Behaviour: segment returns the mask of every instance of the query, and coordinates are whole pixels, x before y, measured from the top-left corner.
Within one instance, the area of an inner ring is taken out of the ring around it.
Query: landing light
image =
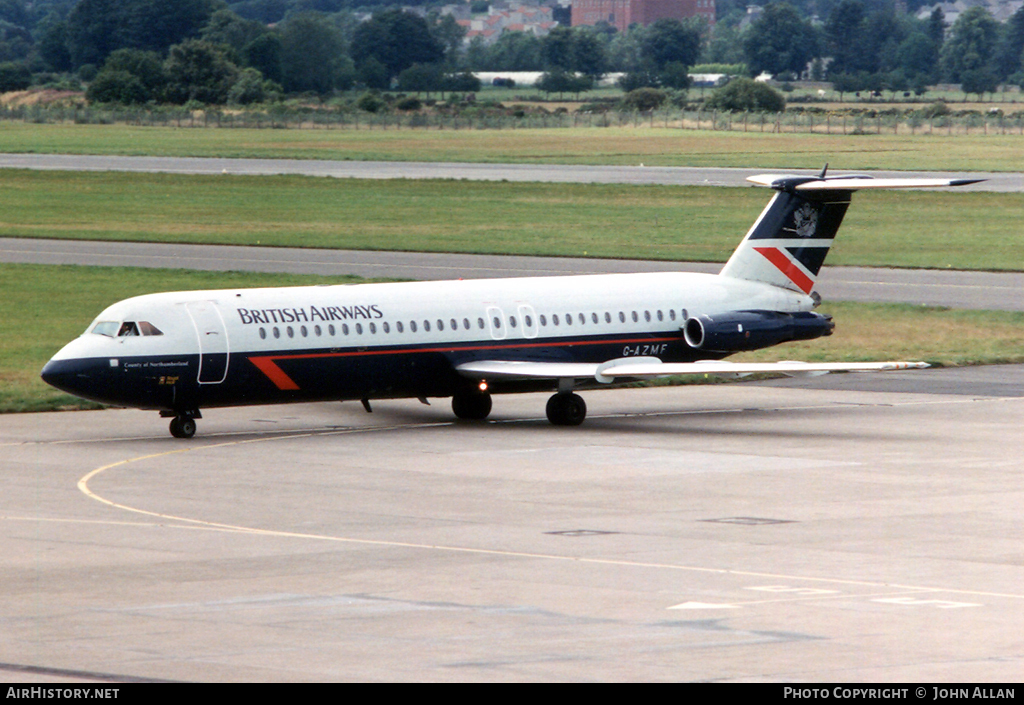
[[[486,381],[482,380],[479,384],[478,387],[481,392],[486,392],[488,389],[488,385]]]

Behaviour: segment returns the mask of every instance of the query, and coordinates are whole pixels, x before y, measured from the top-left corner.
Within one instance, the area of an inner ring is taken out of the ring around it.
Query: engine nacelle
[[[715,352],[735,352],[759,349],[794,340],[806,340],[831,335],[835,327],[831,317],[811,312],[786,313],[769,311],[741,311],[712,316],[704,315],[689,318],[684,325],[684,337],[689,347]]]

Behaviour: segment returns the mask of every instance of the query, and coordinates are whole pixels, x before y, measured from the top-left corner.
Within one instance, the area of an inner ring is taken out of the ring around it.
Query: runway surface
[[[1024,669],[1024,561],[1020,475],[1024,444],[1024,367],[1003,367],[832,377],[794,384],[737,384],[587,392],[591,415],[582,428],[553,428],[542,418],[545,394],[497,398],[491,423],[452,422],[446,403],[378,402],[370,416],[357,404],[321,404],[208,411],[191,443],[172,439],[155,412],[122,411],[6,416],[0,424],[0,466],[6,482],[0,505],[0,550],[4,556],[4,586],[0,598],[0,681],[616,680],[874,682],[1013,682]]]
[[[687,271],[717,273],[722,264],[571,258],[273,248],[0,238],[0,261],[26,263],[179,268],[226,271],[231,270],[398,278],[422,280],[632,272]],[[843,267],[825,267],[816,288],[825,300],[872,302],[894,302],[982,310],[1024,310],[1024,273],[1007,273]]]
[[[577,165],[346,161],[328,160],[193,158],[168,157],[23,154],[0,154],[0,168],[21,168],[51,170],[155,172],[193,174],[277,175],[281,174],[368,179],[423,178],[531,182],[647,184],[750,187],[745,177],[762,172],[817,174],[817,170],[787,170],[696,167],[602,166]],[[982,183],[961,187],[966,191],[1024,192],[1024,173],[970,172],[970,178],[986,179]],[[877,177],[965,178],[962,172],[913,172],[871,171]]]

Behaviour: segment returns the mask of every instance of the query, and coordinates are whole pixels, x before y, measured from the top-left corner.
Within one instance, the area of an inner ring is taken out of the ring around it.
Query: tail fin
[[[876,179],[864,175],[825,177],[823,171],[821,176],[764,175],[749,177],[749,181],[776,189],[776,193],[721,271],[721,275],[746,280],[755,281],[810,294],[847,209],[854,191],[869,188],[929,188],[970,184],[981,180],[915,179]]]

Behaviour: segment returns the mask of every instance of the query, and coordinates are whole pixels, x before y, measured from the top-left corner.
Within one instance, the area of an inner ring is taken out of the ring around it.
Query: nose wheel
[[[192,414],[180,414],[172,418],[169,427],[171,435],[176,438],[185,439],[191,438],[195,435],[197,428],[195,419],[200,417],[197,412]]]

